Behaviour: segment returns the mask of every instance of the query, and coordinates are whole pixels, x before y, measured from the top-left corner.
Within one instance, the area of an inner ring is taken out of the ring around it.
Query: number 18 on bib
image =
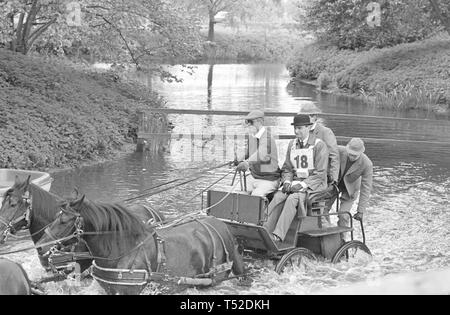
[[[297,177],[301,179],[305,179],[309,177],[310,171],[314,170],[314,158],[313,147],[298,149],[293,149],[291,152],[291,162],[295,169]]]

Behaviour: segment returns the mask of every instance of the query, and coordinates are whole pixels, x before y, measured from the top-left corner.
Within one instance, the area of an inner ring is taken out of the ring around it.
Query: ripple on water
[[[313,264],[306,274],[297,270],[280,275],[274,273],[274,264],[267,260],[253,262],[252,266],[260,271],[253,278],[253,284],[249,288],[239,286],[238,280],[227,281],[213,288],[199,289],[188,289],[179,294],[313,294],[329,288],[346,286],[361,281],[373,282],[386,275],[439,269],[450,266],[450,239],[449,224],[450,220],[449,203],[450,180],[446,176],[437,177],[428,174],[428,169],[409,164],[376,169],[375,176],[374,190],[365,219],[367,244],[374,256],[373,260],[362,265],[344,264],[333,265],[326,261],[319,261]],[[161,211],[169,217],[201,210],[200,196],[189,203],[185,202],[193,197],[192,191],[199,191],[209,186],[214,179],[220,178],[220,174],[225,175],[227,168],[215,175],[201,179],[190,187],[179,187],[174,190],[155,195],[147,199],[150,205]],[[57,283],[49,283],[44,286],[47,292],[53,294],[105,294],[100,286],[93,280],[84,280],[81,284],[68,281]],[[12,254],[8,257],[22,264],[33,281],[48,275],[40,265],[35,251],[31,250],[23,253]],[[149,286],[142,294],[158,294],[165,291],[157,286]],[[7,248],[12,249],[33,245],[30,241],[20,241]],[[355,234],[355,239],[363,239],[357,224]],[[223,187],[230,189],[231,176]]]

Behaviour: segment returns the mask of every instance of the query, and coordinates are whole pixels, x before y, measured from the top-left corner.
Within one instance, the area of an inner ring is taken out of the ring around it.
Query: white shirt
[[[306,139],[302,140],[301,140],[297,138],[297,142],[300,143],[300,141],[303,141],[303,146],[306,146],[307,142],[308,144],[309,136],[309,132],[308,135]]]
[[[263,126],[253,137],[259,139],[260,139],[266,130],[267,129]]]
[[[296,184],[300,184],[305,190],[308,187],[307,184],[302,181],[301,182],[299,181],[295,181],[291,184],[295,185]],[[308,143],[309,137],[309,133],[307,137],[307,138],[301,141],[303,141],[303,146],[304,146]],[[300,143],[301,140],[297,138],[298,143]],[[286,181],[287,183],[291,183],[290,181]]]

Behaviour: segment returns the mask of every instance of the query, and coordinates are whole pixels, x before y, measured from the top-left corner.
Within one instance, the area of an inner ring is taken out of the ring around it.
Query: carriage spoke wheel
[[[295,248],[287,253],[283,255],[283,256],[278,263],[275,269],[275,271],[279,274],[286,272],[292,271],[297,269],[302,271],[306,271],[311,264],[317,260],[314,254],[309,250],[305,248]]]
[[[349,262],[366,262],[372,259],[372,255],[368,247],[363,243],[359,241],[351,241],[346,243],[340,248],[338,250],[332,259],[332,263]]]

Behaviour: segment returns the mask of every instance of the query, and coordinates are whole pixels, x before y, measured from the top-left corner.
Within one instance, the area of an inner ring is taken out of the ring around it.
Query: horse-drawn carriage
[[[301,265],[308,259],[315,260],[317,255],[335,262],[352,258],[362,252],[366,258],[371,253],[365,244],[362,222],[363,242],[353,240],[353,225],[350,213],[343,214],[350,216],[351,227],[324,227],[321,219],[338,213],[328,213],[327,200],[334,190],[312,194],[306,201],[307,217],[295,217],[283,243],[275,243],[263,225],[267,217],[268,199],[249,195],[245,192],[227,192],[215,190],[207,190],[207,217],[190,214],[169,222],[164,227],[148,226],[149,220],[161,221],[161,217],[155,218],[154,213],[145,208],[126,208],[118,204],[100,204],[80,198],[70,202],[63,200],[35,185],[30,185],[29,178],[24,182],[17,182],[5,196],[9,202],[3,204],[1,216],[4,222],[2,235],[25,228],[29,228],[32,239],[44,255],[50,254],[54,271],[60,272],[68,267],[68,262],[85,261],[88,267],[94,258],[92,275],[111,292],[129,292],[138,293],[147,283],[155,281],[191,285],[209,285],[229,279],[230,272],[239,277],[247,275],[239,251],[243,254],[272,259],[277,262],[276,271],[280,273],[290,266]],[[80,248],[54,255],[50,246],[71,246],[67,242],[86,247],[89,251]],[[341,233],[351,233],[351,242],[344,242]],[[239,246],[237,251],[234,245],[235,238]],[[10,203],[14,197],[19,203]]]
[[[335,263],[345,260],[367,258],[371,256],[371,252],[365,244],[364,226],[361,220],[361,229],[363,236],[363,242],[354,240],[353,218],[349,212],[339,213],[350,217],[350,227],[344,227],[323,225],[323,219],[338,215],[339,207],[339,198],[336,198],[336,212],[331,213],[327,206],[329,200],[334,194],[338,194],[338,187],[330,186],[328,190],[310,194],[306,201],[307,216],[303,217],[296,215],[283,242],[274,242],[269,232],[263,225],[268,216],[267,210],[270,199],[249,195],[246,191],[230,192],[210,189],[207,193],[207,211],[209,215],[218,218],[225,223],[238,242],[241,253],[247,256],[270,258],[277,262],[275,269],[277,273],[282,273],[287,266],[302,265],[307,260],[316,260],[317,256],[330,260]],[[350,233],[350,242],[345,242],[343,238],[343,233]]]

